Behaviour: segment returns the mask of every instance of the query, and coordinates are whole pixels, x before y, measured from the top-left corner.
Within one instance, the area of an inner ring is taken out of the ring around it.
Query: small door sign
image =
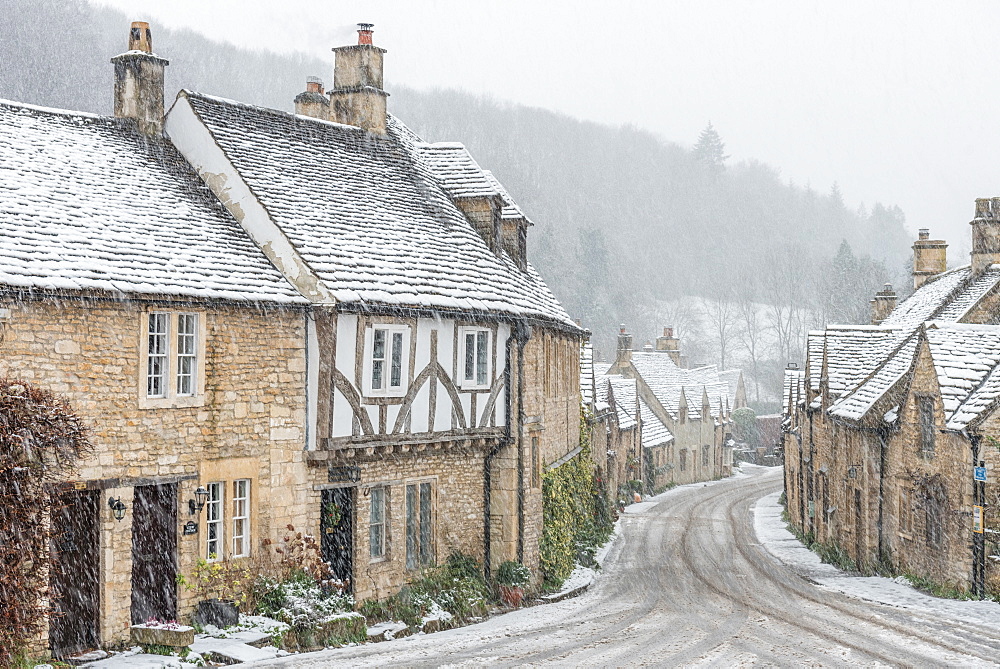
[[[987,478],[986,467],[974,467],[974,480],[978,482],[986,482]]]
[[[183,527],[183,535],[190,535],[197,534],[198,530],[198,525],[193,521],[188,521]]]

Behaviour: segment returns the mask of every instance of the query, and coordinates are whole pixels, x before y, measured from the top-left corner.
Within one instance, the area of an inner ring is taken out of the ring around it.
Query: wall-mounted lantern
[[[189,499],[189,509],[190,515],[194,515],[199,514],[204,507],[208,500],[209,492],[202,486],[200,484],[194,494],[195,494],[196,499]]]
[[[127,508],[120,498],[110,497],[108,503],[111,510],[116,521],[121,521],[125,516]]]

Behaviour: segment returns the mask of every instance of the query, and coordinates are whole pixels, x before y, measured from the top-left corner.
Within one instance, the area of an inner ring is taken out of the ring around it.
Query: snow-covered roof
[[[496,179],[492,172],[484,169],[484,173],[493,186],[500,194],[503,204],[501,211],[501,218],[505,220],[522,220],[530,226],[533,224],[520,208],[519,206],[499,180]]]
[[[960,406],[968,402],[1000,359],[1000,326],[957,324],[1000,283],[1000,267],[994,265],[979,275],[973,275],[970,267],[966,266],[942,274],[925,284],[895,309],[879,328],[856,327],[853,335],[844,335],[844,328],[831,328],[822,333],[825,345],[830,392],[837,400],[830,409],[831,414],[851,420],[860,420],[874,405],[912,371],[921,328],[925,333],[941,391],[946,420],[957,429],[973,418],[989,399],[989,391],[985,390],[961,412],[961,416],[953,419]],[[888,414],[895,420],[896,412],[889,410]]]
[[[497,181],[486,174],[463,145],[459,143],[450,142],[434,143],[414,142],[412,146],[415,153],[435,176],[443,188],[453,197],[493,197],[501,195]]]
[[[712,416],[721,416],[732,404],[729,394],[729,382],[721,378],[716,365],[708,365],[693,369],[680,368],[673,362],[668,354],[660,352],[633,352],[631,358],[632,366],[656,397],[663,408],[673,417],[679,417],[682,393],[688,408],[688,416],[693,419],[700,419],[704,395],[707,391]]]
[[[971,275],[971,266],[964,266],[933,277],[897,306],[881,324],[890,328],[915,328],[925,321],[931,319],[939,309],[961,297],[956,292]]]
[[[899,333],[888,328],[879,326],[832,326],[825,331],[825,362],[830,396],[836,398],[852,389],[878,366],[897,343]]]
[[[619,429],[632,429],[637,425],[638,407],[638,399],[636,381],[632,379],[627,379],[620,376],[603,377],[609,390],[610,399],[617,415]]]
[[[782,416],[789,416],[793,408],[799,404],[804,398],[804,390],[803,385],[805,374],[804,370],[796,369],[785,369],[783,380],[782,409]]]
[[[642,429],[641,444],[643,448],[653,448],[662,446],[672,441],[674,437],[668,428],[660,420],[644,401],[640,399],[639,404],[642,420]]]
[[[592,344],[589,339],[585,339],[581,344],[580,357],[580,378],[581,398],[584,405],[592,405],[595,399],[595,380],[593,366],[593,349]]]
[[[79,290],[289,303],[306,302],[254,244],[169,142],[147,138],[119,119],[0,101],[0,285],[45,290]]]
[[[880,366],[851,392],[843,397],[830,408],[830,413],[846,418],[857,420],[861,418],[873,405],[879,399],[908,373],[912,366],[918,342],[918,334],[913,334]]]
[[[493,253],[452,200],[456,193],[494,193],[488,179],[460,145],[427,145],[394,117],[388,118],[388,134],[383,138],[352,127],[183,91],[200,121],[297,253],[339,302],[389,307],[468,311],[535,317],[578,329],[531,265],[523,272],[505,252]]]
[[[1000,361],[1000,327],[991,325],[949,324],[934,322],[927,325],[925,332],[941,393],[942,403],[946,421],[950,421],[956,410],[977,389]],[[970,413],[971,406],[965,413]]]

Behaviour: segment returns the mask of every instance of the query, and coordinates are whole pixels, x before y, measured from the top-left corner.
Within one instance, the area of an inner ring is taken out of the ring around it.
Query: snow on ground
[[[760,499],[754,507],[754,526],[757,537],[769,553],[801,575],[823,587],[857,598],[959,621],[995,628],[1000,627],[1000,603],[988,601],[966,601],[937,598],[918,591],[901,578],[868,577],[846,573],[829,564],[822,563],[818,555],[804,546],[787,528],[781,517],[783,509],[778,503],[780,493],[773,493]]]

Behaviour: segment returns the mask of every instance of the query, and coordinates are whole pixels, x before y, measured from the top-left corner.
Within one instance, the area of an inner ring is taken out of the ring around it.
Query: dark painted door
[[[347,591],[352,591],[353,557],[353,516],[355,488],[340,488],[329,490],[324,490],[322,494],[321,523],[321,546],[323,558],[331,567],[334,577],[345,584]]]
[[[862,498],[860,489],[854,489],[854,495],[855,517],[855,558],[860,569],[863,558],[863,545],[864,519],[862,507]]]
[[[136,486],[132,512],[132,583],[131,617],[133,624],[141,623],[153,618],[161,620],[175,620],[177,603],[176,566],[177,532],[177,484]]]
[[[99,644],[98,616],[99,612],[99,491],[74,491],[54,496],[52,515],[54,562],[51,580],[54,613],[50,620],[50,646],[55,657],[60,658],[97,648]]]

